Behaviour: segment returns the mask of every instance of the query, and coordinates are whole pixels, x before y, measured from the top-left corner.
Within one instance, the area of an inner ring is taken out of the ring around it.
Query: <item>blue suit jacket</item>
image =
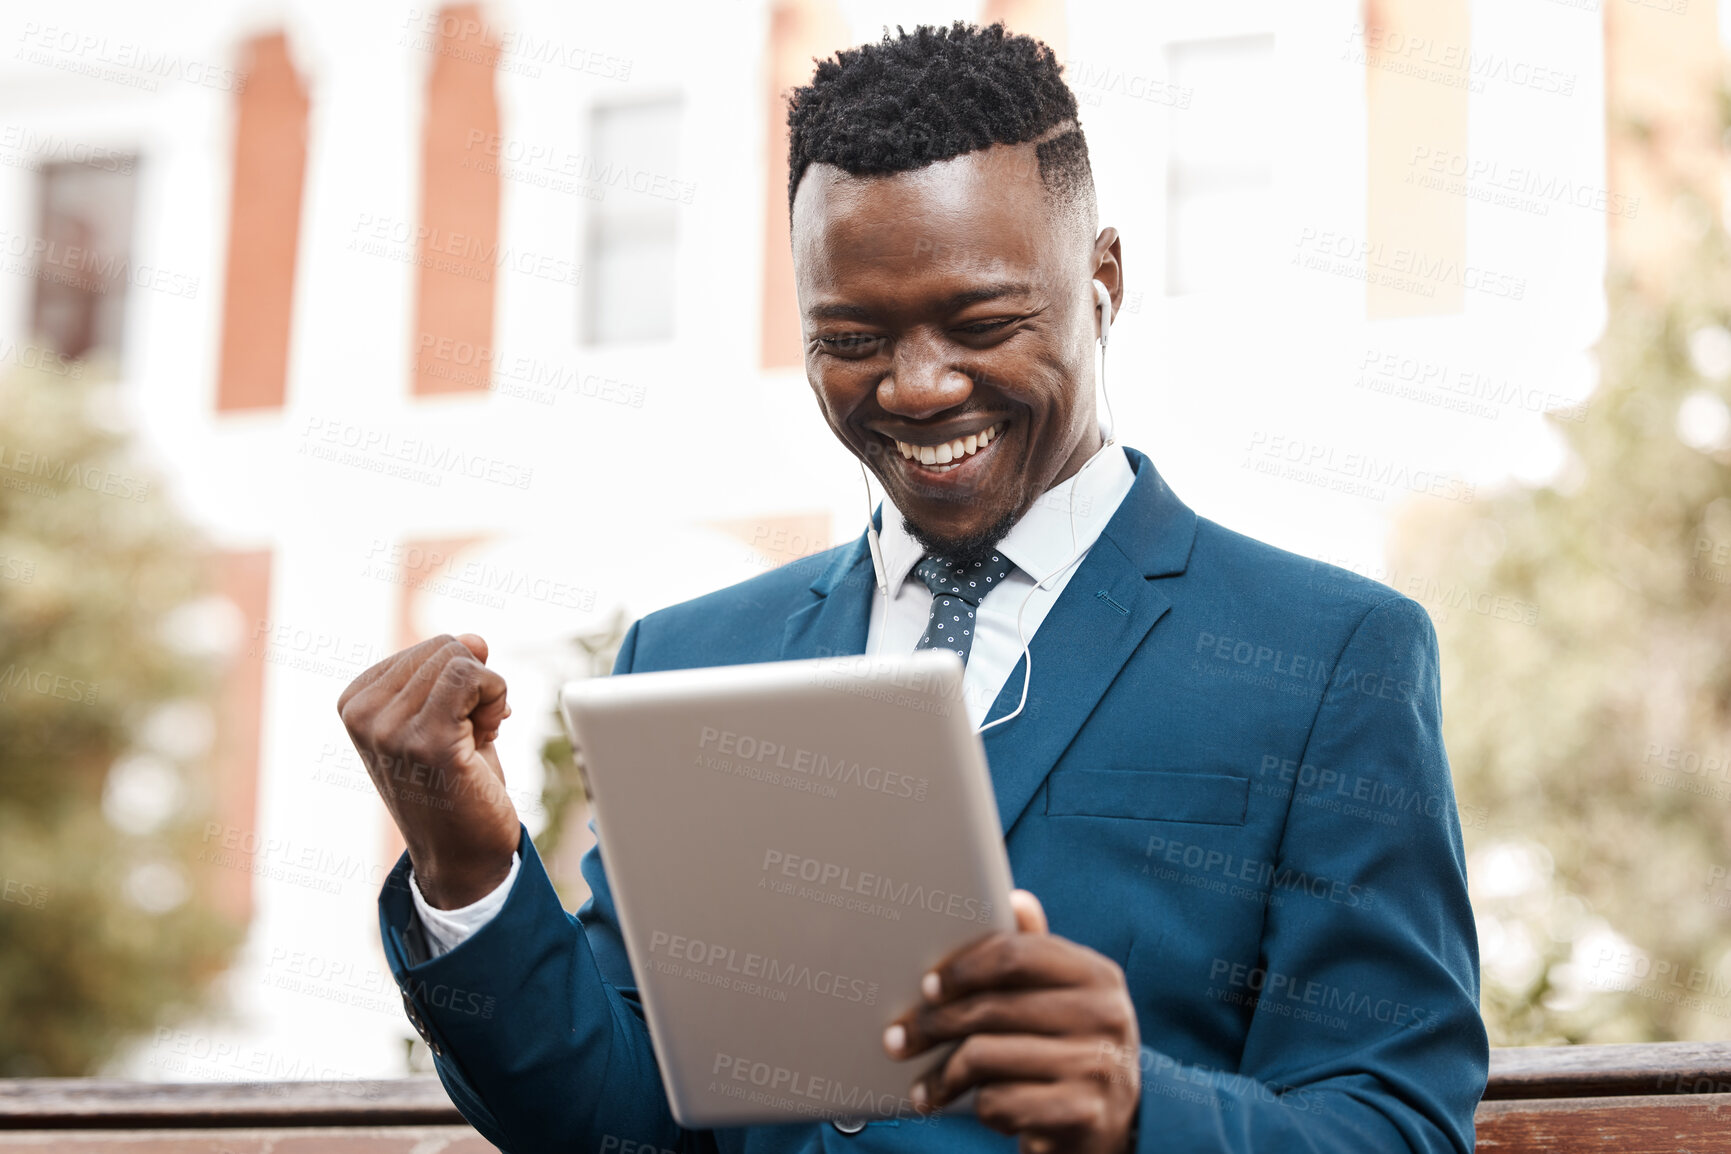
[[[1441,734],[1437,647],[1420,606],[1380,584],[1261,544],[1195,516],[1140,453],[1128,449],[1135,484],[1035,635],[1031,691],[1024,715],[983,736],[1015,881],[1042,900],[1054,932],[1097,949],[1124,968],[1143,1042],[1138,1147],[1147,1152],[1443,1151],[1473,1148],[1473,1112],[1487,1079],[1487,1039],[1477,1008],[1477,952],[1459,826]],[[387,958],[454,1102],[483,1135],[508,1152],[918,1150],[1011,1151],[1015,1143],[966,1116],[875,1122],[853,1137],[820,1123],[683,1131],[670,1116],[598,853],[583,862],[594,895],[574,919],[563,911],[527,836],[520,876],[498,917],[450,954],[426,961],[400,860],[380,899]],[[641,619],[624,639],[616,673],[863,653],[874,578],[863,539]],[[990,715],[1013,710],[1023,682],[1017,667]]]

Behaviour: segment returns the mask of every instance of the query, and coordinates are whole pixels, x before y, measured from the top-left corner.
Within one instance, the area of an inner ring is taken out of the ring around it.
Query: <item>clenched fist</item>
[[[506,878],[519,841],[519,819],[505,788],[503,772],[492,742],[509,713],[504,679],[485,665],[489,648],[479,635],[465,634],[458,638],[442,635],[395,654],[362,673],[341,694],[337,708],[350,737],[403,838],[422,894],[434,908],[451,909],[467,905],[486,895]]]

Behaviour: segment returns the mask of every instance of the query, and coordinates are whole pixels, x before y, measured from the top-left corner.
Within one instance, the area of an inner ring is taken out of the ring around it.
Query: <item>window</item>
[[[45,166],[40,173],[42,211],[31,326],[37,337],[64,356],[81,360],[98,354],[118,361],[121,350],[134,223],[135,167],[132,157],[116,157],[102,164],[58,163]]]
[[[1168,75],[1172,84],[1191,93],[1187,108],[1171,108],[1167,192],[1167,293],[1177,295],[1230,287],[1256,276],[1272,242],[1273,182],[1274,39],[1270,35],[1177,42],[1168,47]]]
[[[677,237],[677,215],[692,186],[677,179],[677,150],[680,110],[678,99],[595,107],[591,117],[591,156],[594,178],[603,197],[590,210],[586,243],[584,333],[589,344],[663,340],[673,337],[674,274]]]

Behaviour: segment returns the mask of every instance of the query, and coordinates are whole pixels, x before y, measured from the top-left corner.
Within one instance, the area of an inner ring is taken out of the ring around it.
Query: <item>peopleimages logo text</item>
[[[879,984],[830,970],[739,949],[722,943],[705,941],[656,929],[651,935],[650,953],[711,970],[768,983],[781,988],[800,990],[851,1002],[875,1006]]]
[[[992,903],[937,888],[932,888],[806,856],[771,849],[766,851],[761,867],[763,872],[801,881],[822,889],[876,899],[892,906],[915,907],[969,921],[988,922],[992,916]]]
[[[924,801],[929,785],[928,779],[914,777],[900,772],[867,765],[838,756],[832,759],[828,754],[704,725],[700,730],[699,748],[716,752],[739,761],[811,776],[827,781],[855,785],[872,792]]]

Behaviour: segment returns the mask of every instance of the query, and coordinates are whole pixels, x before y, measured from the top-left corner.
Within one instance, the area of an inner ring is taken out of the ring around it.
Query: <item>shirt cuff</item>
[[[508,875],[493,891],[469,905],[451,910],[436,909],[425,901],[411,868],[409,875],[409,887],[414,907],[424,930],[431,957],[436,958],[453,950],[485,926],[504,905],[518,875],[521,862],[520,854],[514,851]]]

